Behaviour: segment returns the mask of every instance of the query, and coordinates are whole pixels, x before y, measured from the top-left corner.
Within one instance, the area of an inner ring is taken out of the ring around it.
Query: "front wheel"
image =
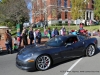
[[[89,45],[86,50],[86,56],[89,56],[90,57],[94,55],[96,50],[95,46],[93,45]]]
[[[36,61],[36,68],[39,70],[43,71],[49,68],[51,64],[51,60],[49,56],[45,55],[41,55],[43,56],[39,56]]]

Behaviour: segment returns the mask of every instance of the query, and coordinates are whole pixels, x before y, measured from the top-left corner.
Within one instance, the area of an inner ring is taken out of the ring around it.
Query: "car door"
[[[77,42],[75,42],[72,44],[73,48],[72,55],[73,57],[77,57],[83,55],[83,51],[85,47],[85,41],[84,40],[80,40],[80,38],[78,36],[74,36],[73,39],[74,42],[76,38]]]
[[[77,37],[78,36],[71,36],[73,37],[69,37],[66,41],[66,46],[63,46],[61,49],[61,51],[63,58],[70,58],[77,57],[81,55],[82,55],[83,52],[82,52],[84,48],[84,42],[83,41],[79,41]],[[69,44],[69,45],[68,46],[68,44]]]
[[[84,42],[80,41],[77,42],[72,44],[73,48],[73,52],[72,50],[71,54],[74,58],[75,57],[81,56],[83,54],[82,50],[83,52],[84,46]]]
[[[61,55],[65,60],[67,58],[68,59],[72,57],[71,52],[73,51],[73,47],[71,46],[69,46],[65,47],[67,46],[62,46],[61,49],[60,53],[61,51]]]
[[[64,41],[63,46],[60,47],[60,49],[61,51],[60,52],[61,52],[61,55],[65,59],[65,58],[71,58],[72,56],[71,53],[73,50],[72,42],[71,41],[72,39],[69,40],[69,38],[66,38],[66,40]],[[69,41],[68,40],[69,40]]]

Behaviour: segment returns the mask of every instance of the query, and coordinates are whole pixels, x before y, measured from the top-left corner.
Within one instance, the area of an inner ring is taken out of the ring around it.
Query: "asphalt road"
[[[99,48],[97,52],[93,57],[82,57],[74,59],[64,62],[60,63],[56,65],[54,65],[49,69],[45,71],[41,71],[29,72],[22,70],[18,69],[15,64],[16,53],[12,54],[7,54],[5,53],[0,55],[0,75],[100,75],[100,52],[99,54],[100,50]],[[98,46],[100,46],[100,38],[98,38],[98,42],[99,42]]]

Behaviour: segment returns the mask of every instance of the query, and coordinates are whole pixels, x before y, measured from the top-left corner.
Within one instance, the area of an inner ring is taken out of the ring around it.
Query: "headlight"
[[[33,53],[30,53],[23,56],[23,58],[26,58],[34,56],[33,55]]]

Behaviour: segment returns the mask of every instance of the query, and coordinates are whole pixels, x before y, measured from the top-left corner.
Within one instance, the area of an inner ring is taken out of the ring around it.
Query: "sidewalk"
[[[4,40],[0,40],[0,48],[1,46],[3,50],[6,50],[5,41]],[[43,44],[49,39],[47,38],[42,38],[41,41],[42,41],[41,44]],[[22,40],[21,46],[23,47],[23,42]],[[28,45],[29,43],[29,38],[28,40]]]

